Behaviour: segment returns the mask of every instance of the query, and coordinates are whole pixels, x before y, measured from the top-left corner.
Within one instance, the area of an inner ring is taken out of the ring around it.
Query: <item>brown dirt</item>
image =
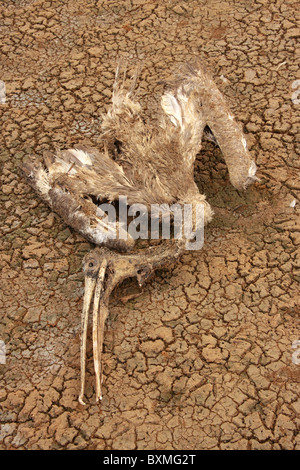
[[[164,1],[26,0],[8,1],[0,7],[1,41],[0,79],[6,83],[7,101],[0,104],[2,184],[0,340],[6,345],[6,364],[0,365],[1,382],[0,395],[0,447],[4,449],[299,449],[299,391],[300,371],[294,342],[299,339],[300,164],[297,149],[298,106],[292,85],[300,76],[296,58],[299,33],[296,18],[296,0],[225,1],[177,0]],[[206,143],[197,160],[196,180],[215,210],[214,222],[207,228],[203,251],[187,253],[173,270],[161,271],[144,289],[142,295],[123,304],[119,299],[126,298],[126,285],[118,288],[111,306],[105,337],[105,369],[104,398],[100,405],[94,405],[94,373],[89,349],[87,392],[90,404],[84,408],[77,401],[80,386],[79,359],[80,316],[83,290],[82,257],[91,247],[63,224],[36,196],[18,174],[19,163],[28,155],[87,141],[97,145],[97,128],[110,98],[116,62],[119,56],[143,59],[139,96],[148,115],[154,116],[161,89],[159,80],[167,78],[183,63],[198,57],[206,60],[246,131],[250,149],[258,164],[261,183],[253,186],[243,195],[231,187],[221,154],[212,144]]]

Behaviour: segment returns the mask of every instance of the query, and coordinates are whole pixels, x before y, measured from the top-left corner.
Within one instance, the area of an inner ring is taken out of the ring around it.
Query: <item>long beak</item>
[[[108,314],[109,298],[115,286],[128,277],[137,277],[139,284],[142,285],[149,277],[153,271],[166,265],[175,262],[185,250],[185,241],[173,243],[173,240],[171,244],[163,244],[155,249],[151,248],[141,253],[115,254],[111,253],[105,247],[97,248],[91,253],[86,256],[83,263],[83,271],[85,274],[85,291],[83,303],[82,319],[81,324],[82,328],[81,345],[81,389],[79,397],[79,402],[84,405],[85,376],[86,362],[86,351],[88,318],[92,300],[93,304],[92,320],[93,324],[93,346],[94,366],[96,378],[96,401],[102,400],[102,393],[101,389],[102,379],[102,353],[104,333],[104,327]]]
[[[101,301],[101,296],[103,288],[103,284],[107,263],[106,259],[103,259],[102,263],[100,267],[95,289],[93,311],[93,349],[94,365],[96,380],[96,402],[102,399],[102,392],[101,388],[102,376],[102,364],[101,364],[103,344],[104,332],[104,326],[107,315],[107,310]]]
[[[81,357],[80,361],[81,367],[81,391],[78,399],[81,404],[86,405],[83,399],[84,395],[85,381],[86,359],[86,349],[87,337],[88,317],[92,298],[95,288],[96,283],[96,279],[89,276],[85,276],[85,291],[83,303],[83,307],[81,323]]]

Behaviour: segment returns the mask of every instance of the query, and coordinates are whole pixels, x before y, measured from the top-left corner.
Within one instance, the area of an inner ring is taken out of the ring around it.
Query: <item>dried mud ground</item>
[[[295,1],[181,1],[91,1],[34,1],[2,1],[0,8],[0,79],[6,83],[6,103],[0,103],[2,188],[1,199],[1,296],[0,339],[6,346],[6,363],[0,365],[1,449],[299,449],[299,390],[300,368],[299,293],[300,207],[299,156],[297,144],[299,69],[297,51],[299,31]],[[159,81],[171,77],[181,63],[192,61],[196,57],[206,61],[237,117],[243,124],[251,153],[256,160],[261,181],[240,194],[230,184],[221,152],[207,141],[197,159],[195,178],[215,210],[214,221],[206,228],[204,248],[200,251],[187,253],[173,269],[161,271],[147,284],[139,297],[126,301],[129,291],[136,288],[133,281],[117,288],[112,301],[105,334],[104,397],[100,405],[94,403],[94,378],[91,346],[88,351],[87,406],[83,407],[77,401],[80,385],[80,321],[83,289],[82,258],[91,246],[74,233],[36,197],[18,172],[19,162],[32,155],[85,142],[97,145],[99,121],[110,100],[116,62],[119,56],[143,60],[138,96],[147,115],[154,118],[162,89]]]

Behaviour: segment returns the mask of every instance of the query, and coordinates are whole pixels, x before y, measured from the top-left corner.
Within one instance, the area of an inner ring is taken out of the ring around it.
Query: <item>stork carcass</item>
[[[221,149],[229,172],[230,181],[237,190],[244,189],[256,179],[256,166],[249,153],[241,127],[235,120],[223,96],[208,73],[201,67],[187,67],[184,74],[167,85],[161,99],[161,109],[160,118],[156,125],[146,121],[142,114],[141,105],[133,99],[137,74],[133,78],[130,89],[125,88],[125,76],[121,79],[121,67],[118,66],[113,90],[112,105],[104,117],[100,131],[103,141],[103,150],[99,151],[95,148],[79,147],[55,153],[45,153],[42,160],[34,159],[23,163],[21,168],[28,181],[38,194],[66,223],[92,243],[99,246],[84,257],[85,293],[83,302],[81,348],[81,388],[79,400],[84,405],[87,330],[89,313],[92,303],[93,345],[94,364],[96,379],[96,400],[101,399],[102,367],[101,359],[105,321],[108,315],[109,297],[114,287],[127,277],[137,277],[141,286],[154,270],[177,260],[186,249],[189,237],[185,235],[181,238],[166,240],[159,245],[136,251],[136,240],[118,220],[109,221],[101,208],[101,202],[115,204],[121,196],[126,199],[128,205],[141,204],[147,209],[158,204],[164,207],[190,205],[194,224],[197,207],[201,206],[205,224],[211,220],[213,212],[204,195],[200,194],[193,177],[195,157],[200,150],[204,131],[207,126]]]

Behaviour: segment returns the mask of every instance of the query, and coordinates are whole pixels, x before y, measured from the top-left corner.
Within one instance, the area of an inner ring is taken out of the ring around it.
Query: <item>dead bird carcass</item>
[[[256,166],[249,154],[243,132],[231,113],[223,96],[208,73],[200,66],[194,67],[188,66],[183,74],[167,85],[161,99],[160,118],[156,125],[150,124],[142,115],[141,105],[133,98],[138,73],[133,76],[130,88],[125,87],[125,72],[121,80],[121,67],[118,66],[113,90],[112,105],[103,120],[100,132],[104,143],[103,152],[93,148],[79,147],[51,154],[45,153],[42,160],[34,159],[22,164],[21,168],[28,181],[42,199],[70,226],[98,247],[85,256],[83,263],[85,279],[85,291],[83,303],[81,347],[81,389],[78,401],[84,405],[84,397],[88,316],[92,304],[92,330],[94,364],[96,379],[96,400],[101,399],[102,367],[101,360],[105,320],[108,315],[109,296],[116,285],[126,278],[136,276],[141,286],[154,270],[177,260],[185,250],[189,241],[188,237],[166,240],[159,245],[135,251],[136,241],[119,221],[110,222],[98,206],[100,202],[114,203],[121,197],[126,198],[128,205],[141,204],[148,209],[157,204],[166,206],[190,204],[192,208],[192,217],[196,217],[196,208],[202,206],[205,224],[211,220],[213,213],[204,195],[200,194],[193,177],[195,157],[200,150],[204,131],[208,128],[222,151],[229,173],[230,181],[237,190],[244,189],[256,179]]]

